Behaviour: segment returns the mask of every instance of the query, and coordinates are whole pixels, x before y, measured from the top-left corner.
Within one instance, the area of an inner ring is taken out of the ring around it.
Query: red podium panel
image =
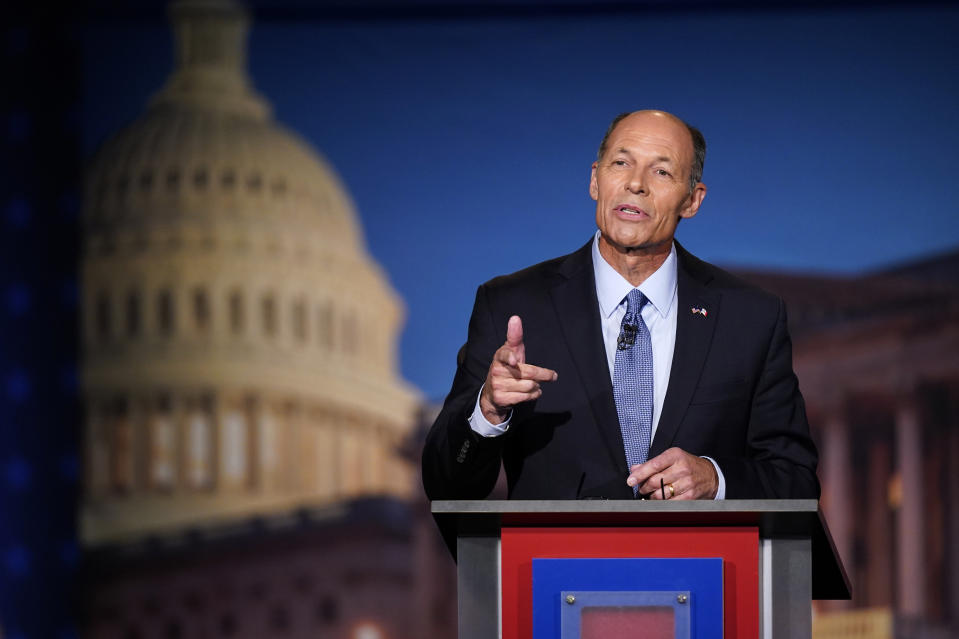
[[[721,557],[723,561],[723,593],[724,637],[754,637],[759,635],[759,532],[756,526],[691,527],[550,527],[504,526],[501,531],[502,639],[530,639],[532,635],[532,558],[642,558]]]

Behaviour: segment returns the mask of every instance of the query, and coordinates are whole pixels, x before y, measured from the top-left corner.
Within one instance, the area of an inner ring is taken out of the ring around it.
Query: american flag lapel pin
[[[691,312],[694,314],[699,314],[706,319],[707,315],[707,310],[703,307],[695,307],[695,306],[691,308]]]

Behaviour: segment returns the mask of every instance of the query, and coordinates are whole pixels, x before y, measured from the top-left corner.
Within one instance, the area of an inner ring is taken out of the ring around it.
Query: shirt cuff
[[[504,422],[500,424],[491,424],[485,417],[480,407],[480,399],[483,388],[482,386],[479,393],[478,393],[474,409],[468,420],[470,426],[473,431],[483,437],[497,437],[506,433],[509,427],[512,411],[509,414]]]
[[[716,495],[714,499],[717,500],[724,500],[726,487],[724,476],[716,461],[707,456],[702,456],[703,459],[706,459],[712,463],[718,478],[718,487]]]

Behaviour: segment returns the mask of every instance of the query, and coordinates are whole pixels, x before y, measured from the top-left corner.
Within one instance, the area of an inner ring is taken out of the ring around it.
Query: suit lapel
[[[571,255],[559,268],[560,280],[550,291],[556,313],[565,341],[587,394],[596,424],[616,468],[626,468],[626,458],[613,396],[612,388],[602,335],[592,262],[591,243]]]
[[[720,310],[720,295],[706,287],[707,277],[698,267],[698,260],[683,249],[677,242],[678,272],[678,298],[676,339],[668,387],[656,432],[650,450],[650,457],[658,455],[671,446],[696,387],[711,343]]]

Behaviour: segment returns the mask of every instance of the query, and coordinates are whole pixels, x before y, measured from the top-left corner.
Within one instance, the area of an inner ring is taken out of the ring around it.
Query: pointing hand
[[[513,315],[508,322],[506,342],[495,352],[480,399],[480,407],[485,418],[492,424],[500,424],[508,418],[511,409],[518,404],[539,398],[542,393],[540,382],[554,381],[559,377],[555,371],[526,363],[522,321],[520,317]]]

